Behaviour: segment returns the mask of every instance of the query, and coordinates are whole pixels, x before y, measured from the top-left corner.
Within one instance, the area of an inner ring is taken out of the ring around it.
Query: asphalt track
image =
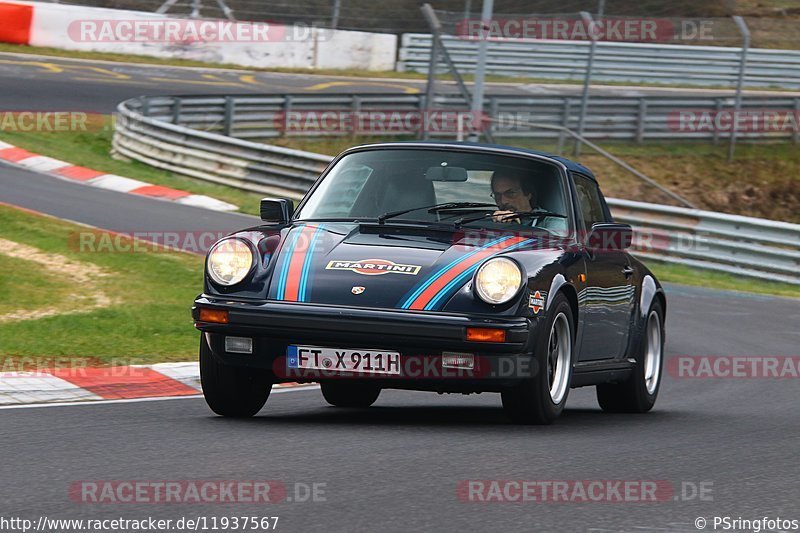
[[[420,93],[425,91],[425,80],[344,77],[202,68],[186,68],[70,59],[22,54],[0,53],[0,110],[75,111],[109,113],[115,110],[118,103],[126,99],[142,95],[270,93],[302,93],[309,94],[332,93]],[[731,90],[605,86],[594,85],[590,94],[628,96],[662,95],[666,97],[678,95],[713,96],[734,95]],[[581,95],[581,85],[546,84],[489,83],[486,94],[549,95]],[[762,94],[775,96],[781,94],[797,96],[798,92],[747,91],[748,95]],[[443,92],[458,92],[454,84],[443,80],[438,89]]]
[[[598,409],[592,388],[572,391],[565,414],[553,427],[517,427],[505,422],[497,395],[460,396],[388,391],[369,410],[343,411],[327,406],[316,389],[275,394],[257,419],[234,422],[212,416],[202,399],[191,399],[1,410],[0,515],[28,518],[166,518],[243,515],[280,516],[279,531],[694,531],[696,517],[726,516],[758,519],[762,517],[800,519],[800,478],[797,457],[800,428],[798,379],[688,379],[666,374],[655,410],[647,415],[606,415]],[[797,355],[800,342],[800,301],[668,285],[667,356],[704,355],[734,356]],[[118,231],[232,229],[250,224],[252,217],[208,211],[79,185],[0,164],[0,200],[75,221]],[[70,484],[82,480],[204,480],[280,480],[291,488],[294,483],[325,483],[325,501],[268,505],[214,505],[82,504],[69,499]],[[713,502],[695,499],[645,503],[466,503],[457,498],[456,487],[461,480],[666,480],[679,489],[682,484],[711,484]],[[62,95],[91,99],[80,87],[61,81]],[[0,76],[5,103],[11,83]],[[151,89],[162,94],[172,92],[171,85]]]

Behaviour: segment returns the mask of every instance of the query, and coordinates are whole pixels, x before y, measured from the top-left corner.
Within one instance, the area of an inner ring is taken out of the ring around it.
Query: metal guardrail
[[[116,153],[151,165],[185,175],[252,191],[299,198],[332,160],[330,156],[266,145],[221,134],[232,97],[191,97],[191,106],[185,106],[186,98],[159,97],[145,100],[130,100],[120,104],[113,146]],[[608,199],[617,220],[632,224],[636,229],[635,252],[643,258],[747,276],[753,278],[800,284],[800,225],[712,212],[616,199]],[[258,110],[263,98],[236,98],[236,106],[253,105]],[[200,125],[216,132],[201,131],[179,123]],[[286,104],[284,97],[271,97],[274,105]],[[249,117],[252,124],[271,119],[266,116],[258,118]],[[342,97],[345,104],[350,105],[349,97]],[[191,109],[184,119],[183,111]],[[168,122],[171,116],[178,124]]]
[[[755,218],[691,209],[615,199],[607,199],[616,220],[630,224],[636,228],[634,246],[635,254],[642,258],[773,281],[779,281],[800,285],[800,225]]]
[[[205,131],[166,121],[160,116],[147,116],[149,99],[123,101],[118,107],[117,121],[112,145],[115,153],[160,168],[184,175],[255,192],[282,195],[294,198],[301,197],[333,158],[328,156],[262,144]],[[195,112],[201,112],[202,107],[198,107]],[[216,99],[208,98],[213,104]]]
[[[120,110],[137,111],[160,122],[226,135],[239,139],[266,139],[287,135],[333,135],[346,136],[360,132],[335,127],[329,131],[310,131],[306,128],[293,129],[287,118],[292,111],[298,113],[297,122],[303,127],[303,119],[313,115],[318,119],[325,113],[380,113],[443,110],[464,111],[464,101],[459,95],[441,95],[436,97],[432,106],[427,106],[425,95],[391,94],[345,94],[313,95],[296,94],[292,95],[264,95],[147,97],[126,101]],[[584,127],[584,137],[592,139],[615,139],[639,142],[666,139],[699,139],[717,142],[728,139],[731,132],[716,130],[698,119],[686,121],[701,131],[694,131],[680,125],[681,112],[694,113],[698,118],[702,114],[733,110],[735,102],[733,97],[676,96],[593,96]],[[576,129],[579,121],[580,96],[545,95],[539,96],[494,96],[485,98],[485,108],[494,119],[492,130],[494,137],[551,139],[565,139],[558,131],[524,127],[523,123],[530,122]],[[800,115],[800,97],[774,96],[753,96],[743,98],[742,109],[761,112],[767,110]],[[782,139],[800,143],[800,128],[787,127],[781,131],[740,131],[739,139]],[[367,133],[416,135],[416,131],[398,132],[386,131],[386,121],[377,116],[364,121]],[[431,131],[430,136],[453,137],[454,131]]]
[[[704,86],[720,86],[731,87],[736,85],[741,65],[742,51],[741,47],[724,47],[608,42],[597,42],[592,75],[593,81],[673,84],[677,83]],[[582,81],[585,74],[591,43],[586,41],[528,40],[490,40],[487,68],[488,74],[549,79]],[[748,54],[744,86],[755,87],[800,88],[800,51],[750,48]],[[399,54],[398,71],[428,72],[433,37],[429,34],[403,34]],[[457,68],[463,73],[474,73],[477,60],[478,45],[477,41],[444,34],[443,40]]]

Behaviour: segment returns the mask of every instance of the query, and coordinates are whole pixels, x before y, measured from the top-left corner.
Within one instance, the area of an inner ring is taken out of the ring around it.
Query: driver
[[[493,220],[496,222],[515,223],[521,223],[519,217],[512,217],[508,216],[515,212],[531,212],[535,207],[536,203],[535,192],[529,188],[527,183],[519,177],[495,172],[492,176],[491,180],[492,196],[496,203],[499,209],[493,213]]]
[[[566,231],[566,217],[555,218],[550,216],[545,216],[522,221],[526,217],[515,217],[512,213],[528,213],[538,209],[536,193],[531,187],[529,182],[519,176],[495,172],[491,179],[492,195],[499,209],[493,213],[493,221],[503,223],[528,224],[559,233]]]

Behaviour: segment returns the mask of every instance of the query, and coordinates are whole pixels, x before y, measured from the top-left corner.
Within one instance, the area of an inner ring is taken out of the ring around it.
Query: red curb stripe
[[[54,369],[51,373],[56,376],[93,393],[105,399],[123,399],[196,395],[199,391],[149,368],[123,366],[119,367],[67,369]]]
[[[71,179],[82,181],[86,181],[108,173],[98,171],[85,167],[74,165],[69,166],[54,170],[52,173]]]
[[[146,185],[130,191],[128,193],[173,200],[185,197],[190,195],[191,193],[162,186],[154,185]]]
[[[39,155],[17,147],[13,147],[0,150],[0,159],[12,162],[18,162],[29,158],[38,156]]]

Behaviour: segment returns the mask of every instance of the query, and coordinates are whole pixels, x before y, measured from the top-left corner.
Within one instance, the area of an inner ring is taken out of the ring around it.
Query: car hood
[[[272,274],[269,283],[268,298],[273,300],[337,305],[422,310],[438,310],[471,279],[476,269],[489,257],[527,248],[538,248],[539,238],[530,234],[454,231],[394,225],[323,223],[308,223],[290,227],[272,259]]]

